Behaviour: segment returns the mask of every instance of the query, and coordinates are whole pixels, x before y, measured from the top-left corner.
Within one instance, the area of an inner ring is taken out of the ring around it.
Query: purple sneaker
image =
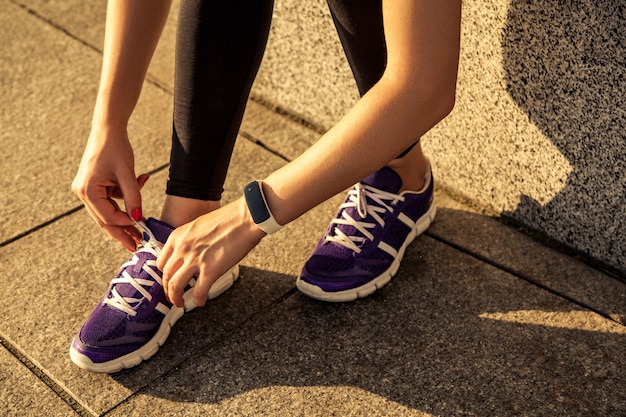
[[[404,191],[398,194],[403,182],[396,172],[386,166],[354,186],[348,193],[347,197],[306,263],[296,283],[297,288],[307,296],[326,301],[341,302],[354,300],[359,297],[366,297],[389,282],[392,277],[397,271],[406,248],[415,238],[426,230],[435,218],[436,208],[434,201],[433,181],[430,169],[423,188],[418,192]]]
[[[137,223],[143,231],[143,239],[138,249],[128,261],[122,265],[120,271],[111,282],[107,291],[75,337],[70,348],[70,359],[80,367],[93,372],[111,373],[138,365],[142,361],[154,355],[169,335],[170,329],[184,313],[196,307],[193,302],[192,291],[195,280],[191,281],[184,294],[184,307],[177,307],[166,300],[162,285],[162,274],[156,266],[156,259],[163,245],[174,228],[163,222],[150,218],[144,223]],[[208,298],[215,298],[229,288],[238,277],[238,266],[236,266],[216,281],[209,291]]]

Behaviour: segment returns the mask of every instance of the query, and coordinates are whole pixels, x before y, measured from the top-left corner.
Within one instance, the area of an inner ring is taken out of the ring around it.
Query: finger
[[[144,189],[143,188],[150,177],[148,174],[142,174],[138,177],[137,178],[137,182],[140,189]]]
[[[131,217],[133,219],[137,221],[141,220],[143,216],[142,209],[140,188],[137,179],[134,174],[117,177],[119,188],[122,194],[125,205],[126,211]]]
[[[159,254],[157,258],[157,268],[162,271],[164,275],[164,280],[167,274],[169,278],[168,270],[166,270],[166,265],[172,254],[174,250],[173,246],[168,239],[164,245]]]
[[[99,219],[97,215],[92,212],[89,206],[86,205],[85,207],[90,215],[103,230],[112,238],[118,241],[127,249],[132,252],[136,251],[137,243],[135,239],[136,234],[140,234],[137,229],[134,234],[132,231],[126,229],[131,227],[122,226],[108,225],[103,224]]]
[[[137,251],[137,241],[122,227],[116,226],[102,225],[103,228],[107,234],[121,243],[125,248],[131,252]]]
[[[122,225],[124,226],[117,226],[122,228],[135,242],[137,244],[141,241],[143,237],[143,233],[133,224],[129,226]],[[122,212],[118,204],[115,200],[111,199],[109,199],[111,203],[116,209],[117,211]]]
[[[143,238],[143,234],[140,230],[133,226],[123,226],[122,228],[126,234],[128,234],[131,238],[137,244],[139,244]]]
[[[92,215],[97,222],[103,225],[120,226],[132,226],[133,222],[128,216],[128,215],[121,210],[116,202],[110,198],[109,193],[106,187],[99,187],[88,194],[84,201],[86,206],[90,211]]]
[[[175,262],[172,256],[173,252],[172,246],[166,244],[159,254],[157,258],[157,268],[162,271],[162,284],[165,294],[167,300],[171,302],[169,290],[169,282],[182,264],[182,262]]]
[[[115,184],[87,185],[82,185],[75,180],[72,184],[72,191],[80,198],[94,220],[101,225],[105,224],[121,226],[122,225],[133,225],[132,220],[124,213],[119,210],[119,206],[110,198],[109,191]]]
[[[181,265],[167,283],[167,293],[171,302],[178,307],[184,307],[184,299],[183,297],[185,289],[189,282],[196,274],[193,268],[188,268],[183,265]]]
[[[194,303],[198,306],[205,306],[207,299],[209,290],[218,277],[212,275],[202,271],[198,275],[197,283],[194,287],[193,292],[193,297]]]
[[[140,190],[143,189],[143,188],[150,177],[148,174],[141,174],[137,179],[137,183]],[[115,186],[114,188],[113,186],[111,193],[111,197],[118,199],[123,199],[123,194],[119,186]]]

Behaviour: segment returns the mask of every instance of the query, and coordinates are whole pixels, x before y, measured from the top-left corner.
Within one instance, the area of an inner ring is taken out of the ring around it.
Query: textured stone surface
[[[252,92],[254,96],[279,106],[296,115],[327,129],[337,122],[356,101],[358,97],[358,92],[333,24],[325,1],[321,0],[304,2],[296,0],[276,0],[274,7],[274,15],[267,49]]]
[[[626,230],[625,217],[624,139],[626,83],[625,9],[622,5],[584,1],[572,7],[569,3],[516,1],[464,2],[461,57],[456,107],[451,116],[423,139],[440,184],[475,203],[509,217],[556,240],[626,272],[626,246],[620,237]],[[277,0],[274,24],[268,50],[253,93],[318,125],[328,128],[342,116],[356,100],[356,91],[324,2],[298,2],[291,0]]]
[[[98,51],[102,51],[103,47],[107,2],[85,2],[78,0],[16,0],[15,2],[50,24],[59,27],[70,36]],[[156,50],[148,72],[148,79],[156,81],[169,91],[173,91],[175,42],[176,29],[178,17],[179,0],[173,0],[168,20],[164,28],[162,36]],[[94,63],[100,65],[97,59]]]
[[[295,293],[271,311],[256,317],[233,335],[214,345],[121,406],[114,414],[119,416],[137,413],[150,405],[163,414],[259,415],[265,412],[271,415],[506,415],[618,415],[626,411],[626,397],[620,388],[624,377],[624,327],[594,314],[429,238],[421,237],[407,250],[407,257],[396,278],[387,286],[367,299],[345,304],[321,303]]]
[[[70,192],[70,185],[79,163],[89,132],[100,67],[101,55],[16,5],[7,1],[0,16],[0,24],[4,30],[13,34],[0,45],[0,78],[2,85],[3,110],[0,116],[0,142],[6,153],[1,166],[5,174],[0,179],[2,194],[0,201],[0,241],[4,241],[78,206],[79,202]],[[168,163],[171,123],[165,115],[171,115],[171,95],[158,88],[147,84],[130,124],[129,133],[134,146],[137,171],[145,172]]]
[[[423,139],[440,184],[474,203],[515,220],[626,274],[626,247],[620,238],[625,229],[624,135],[621,128],[626,122],[624,111],[626,38],[623,22],[626,12],[622,5],[598,3],[586,0],[573,7],[556,1],[537,3],[524,0],[464,4],[461,57],[456,108],[453,113]],[[293,0],[277,0],[268,48],[253,90],[256,98],[281,108],[322,128],[329,128],[355,103],[358,95],[325,2],[300,2]],[[101,48],[105,4],[89,5],[77,2],[22,0],[22,4],[96,48]],[[150,70],[150,77],[170,92],[173,87],[173,61],[178,2],[174,2],[171,14]],[[25,174],[18,181],[27,181],[32,177]],[[96,89],[92,76],[88,88]],[[91,106],[82,106],[87,115]]]
[[[5,283],[0,290],[1,336],[24,351],[28,358],[46,370],[58,385],[63,387],[85,407],[97,413],[102,413],[148,383],[159,374],[168,371],[186,357],[219,339],[293,288],[296,274],[322,231],[326,220],[316,222],[305,216],[290,227],[292,235],[289,240],[278,234],[267,239],[242,262],[241,277],[233,288],[239,296],[233,298],[230,291],[204,308],[195,310],[179,321],[165,345],[153,359],[142,366],[109,377],[82,371],[71,363],[67,353],[71,339],[103,293],[109,282],[128,255],[121,247],[110,239],[106,239],[83,209],[45,228],[0,249],[0,261],[3,265],[0,280]],[[249,177],[260,177],[277,168],[283,162],[242,139],[235,149],[233,167],[226,184],[226,201],[236,197]],[[146,185],[143,195],[146,215],[158,215],[163,199],[162,191],[167,173],[158,173]],[[36,289],[12,277],[36,277]],[[317,223],[317,234],[307,233],[311,226]],[[27,262],[22,254],[38,254]]]
[[[449,244],[466,249],[471,253],[521,277],[544,286],[583,305],[592,306],[600,313],[622,323],[626,322],[626,287],[625,283],[588,266],[573,258],[559,254],[556,250],[545,247],[521,232],[509,227],[503,227],[501,223],[494,219],[465,208],[440,191],[437,196],[438,205],[437,220],[426,233]]]
[[[312,145],[321,135],[313,131],[292,120],[279,115],[263,106],[249,100],[242,124],[241,129],[242,134],[254,141],[258,141],[268,148],[289,160],[293,160]]]
[[[65,417],[77,415],[68,404],[61,399],[48,387],[25,367],[0,344],[0,408],[4,417],[35,417],[43,415]]]

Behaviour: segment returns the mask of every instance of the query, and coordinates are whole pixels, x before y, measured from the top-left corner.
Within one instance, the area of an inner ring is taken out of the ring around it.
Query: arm
[[[126,126],[138,100],[147,70],[169,12],[171,0],[149,1],[135,1],[109,0],[108,5],[101,79],[93,116],[91,130],[84,153],[71,189],[84,203],[91,216],[109,235],[118,240],[129,250],[135,250],[135,242],[131,236],[140,237],[130,217],[121,210],[113,198],[124,198],[126,210],[137,219],[141,218],[141,202],[140,189],[148,178],[145,174],[135,178],[133,152],[126,131]]]
[[[290,222],[321,202],[352,185],[388,163],[430,129],[451,111],[454,102],[460,39],[460,0],[431,0],[418,2],[411,0],[384,0],[383,14],[388,54],[388,65],[382,78],[348,113],[341,121],[324,135],[317,143],[295,160],[268,176],[264,181],[264,193],[274,216],[281,225]],[[199,305],[204,304],[208,289],[215,280],[243,257],[265,236],[253,223],[242,198],[219,210],[204,216],[178,229],[171,235],[158,260],[158,266],[164,271],[164,286],[169,297],[179,306],[182,301],[182,290],[191,277],[196,274],[199,280],[194,289],[194,301]]]
[[[382,4],[388,54],[388,65],[380,81],[331,129],[313,146],[294,161],[268,176],[264,182],[266,198],[278,223],[286,224],[316,205],[359,181],[388,163],[445,117],[452,110],[455,94],[460,32],[460,0],[412,1],[389,0]]]

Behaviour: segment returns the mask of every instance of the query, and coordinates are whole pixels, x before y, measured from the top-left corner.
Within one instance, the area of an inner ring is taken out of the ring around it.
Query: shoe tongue
[[[132,277],[153,280],[153,278],[146,272],[142,268],[147,260],[153,260],[155,257],[151,254],[145,252],[137,251],[131,258],[137,257],[138,259],[135,265],[129,266],[125,269]],[[145,223],[157,240],[162,243],[166,242],[167,239],[174,228],[168,224],[159,220],[152,218],[148,218]],[[143,295],[131,284],[120,283],[115,285],[119,294],[123,297],[128,297],[140,299]],[[144,232],[144,239],[149,240],[149,236]],[[120,271],[117,276],[122,276],[122,271]]]
[[[362,182],[364,184],[370,185],[380,190],[396,194],[398,193],[402,186],[402,181],[398,174],[392,169],[384,166],[383,168],[371,175],[365,178]],[[355,227],[350,225],[341,224],[334,226],[349,236],[364,236]],[[355,207],[349,207],[344,210],[354,219],[361,222],[363,220]],[[341,250],[345,250],[347,254],[353,251],[340,245],[336,245]],[[365,220],[373,221],[370,215],[368,214]]]
[[[161,243],[165,243],[171,233],[175,228],[166,223],[162,221],[152,218],[148,218],[145,223],[146,225],[151,231],[157,240]],[[144,238],[148,238],[145,235]]]
[[[383,167],[378,171],[364,179],[362,182],[365,184],[370,185],[376,188],[384,191],[393,193],[397,194],[400,190],[402,186],[402,181],[399,175],[392,169],[388,167]]]

